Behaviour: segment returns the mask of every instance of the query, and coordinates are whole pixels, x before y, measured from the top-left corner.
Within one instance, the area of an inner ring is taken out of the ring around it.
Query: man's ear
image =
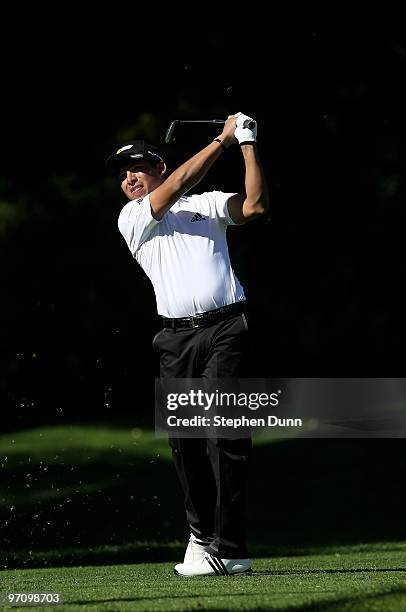
[[[160,175],[162,176],[166,173],[167,169],[167,167],[164,161],[160,161],[158,164],[158,170]]]

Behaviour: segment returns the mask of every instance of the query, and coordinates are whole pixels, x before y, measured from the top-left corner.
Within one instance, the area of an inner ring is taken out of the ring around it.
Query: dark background
[[[271,193],[271,217],[228,232],[232,262],[250,303],[253,346],[252,373],[253,377],[403,377],[405,340],[404,259],[406,132],[406,36],[384,29],[382,12],[378,28],[332,11],[322,26],[293,12],[285,21],[258,15],[256,7],[229,7],[228,21],[221,23],[209,6],[170,7],[166,16],[158,5],[106,6],[86,18],[67,5],[41,11],[18,6],[19,15],[3,17],[0,56],[2,60],[0,200],[0,338],[1,356],[0,389],[1,429],[13,443],[12,431],[49,424],[106,423],[109,430],[153,427],[153,387],[159,368],[150,343],[160,327],[152,287],[129,251],[117,227],[118,214],[125,201],[114,179],[105,174],[104,159],[125,139],[143,136],[161,145],[171,119],[221,118],[239,110],[259,120],[259,147]],[[172,464],[151,461],[110,446],[101,455],[84,448],[64,452],[64,441],[44,468],[36,429],[28,433],[40,465],[29,465],[25,447],[2,464],[4,500],[15,490],[17,503],[2,509],[3,549],[61,550],[60,563],[70,558],[64,547],[84,546],[70,562],[95,562],[90,547],[155,539],[160,545],[157,558],[174,555],[172,548],[165,553],[162,541],[184,540],[182,500]],[[255,554],[270,554],[279,544],[293,554],[300,545],[404,539],[403,507],[405,464],[404,439],[370,440],[293,440],[255,448],[248,529]],[[243,163],[237,146],[221,157],[198,189],[243,190]],[[218,132],[213,128],[179,128],[176,143],[164,149],[172,168],[206,145]],[[106,554],[105,561],[152,559],[151,550],[145,545],[137,549]],[[58,498],[37,495],[27,476],[40,487],[58,487]],[[89,495],[86,487],[106,478],[108,482]],[[23,552],[12,564],[34,564]]]
[[[2,156],[0,171],[1,299],[1,371],[0,394],[4,430],[60,421],[129,418],[131,422],[152,422],[152,388],[157,365],[150,343],[160,324],[151,285],[130,254],[117,228],[117,218],[124,201],[117,183],[105,173],[104,160],[125,138],[144,136],[160,145],[172,118],[220,118],[241,110],[259,120],[259,147],[271,193],[270,219],[227,232],[233,263],[251,305],[254,350],[253,377],[403,376],[404,319],[405,123],[406,39],[374,29],[326,26],[280,27],[278,23],[255,25],[255,39],[216,27],[159,32],[145,24],[146,16],[134,10],[130,29],[123,14],[113,16],[109,30],[64,19],[63,29],[54,13],[51,28],[31,30],[27,14],[13,45],[3,43]],[[243,190],[243,164],[237,147],[223,155],[198,189]],[[200,149],[219,133],[215,127],[178,128],[176,143],[163,149],[173,167]]]

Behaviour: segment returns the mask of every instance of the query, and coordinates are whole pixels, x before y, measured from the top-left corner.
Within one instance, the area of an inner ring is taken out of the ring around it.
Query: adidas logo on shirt
[[[206,217],[205,217],[199,213],[196,213],[191,219],[190,221],[193,222],[206,220]]]

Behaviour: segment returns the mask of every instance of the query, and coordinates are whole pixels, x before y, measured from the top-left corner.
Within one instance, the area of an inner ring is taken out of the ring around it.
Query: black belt
[[[163,327],[175,329],[180,328],[198,328],[208,326],[225,319],[243,313],[245,309],[245,301],[234,303],[214,310],[188,317],[178,318],[169,318],[163,317]]]

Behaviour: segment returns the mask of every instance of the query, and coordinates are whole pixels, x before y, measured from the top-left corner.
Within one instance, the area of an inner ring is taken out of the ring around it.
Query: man
[[[268,208],[268,196],[256,143],[257,128],[255,122],[241,113],[228,117],[220,136],[166,177],[166,165],[158,149],[142,141],[130,141],[107,159],[107,169],[120,176],[121,188],[129,200],[120,213],[118,225],[134,257],[151,280],[155,291],[158,313],[163,317],[163,329],[154,337],[153,346],[160,356],[160,376],[168,378],[232,378],[242,374],[242,365],[247,346],[247,325],[244,313],[245,294],[231,267],[226,238],[227,225],[244,223],[264,215]],[[251,450],[251,438],[232,439],[204,438],[192,439],[169,437],[176,469],[185,495],[186,516],[191,533],[183,564],[175,565],[175,573],[184,576],[244,574],[252,571],[244,540],[244,496]],[[197,185],[217,159],[232,145],[240,145],[245,164],[245,194],[214,192],[185,196],[187,192]]]

